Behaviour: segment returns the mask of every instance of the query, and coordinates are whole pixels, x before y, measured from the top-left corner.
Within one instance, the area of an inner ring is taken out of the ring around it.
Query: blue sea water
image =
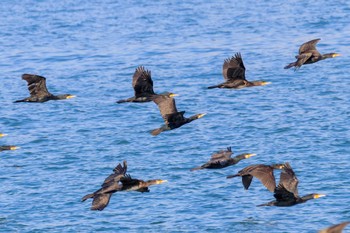
[[[9,135],[0,139],[0,145],[15,144],[22,148],[16,151],[2,152],[0,159],[0,232],[270,232],[315,232],[330,225],[350,219],[349,170],[350,155],[349,64],[350,5],[348,1],[196,1],[75,1],[31,0],[17,1],[3,0],[0,4],[0,66],[1,70],[0,97],[1,110],[0,131]],[[316,192],[326,194],[326,197],[288,208],[255,207],[274,198],[256,179],[247,192],[243,188],[240,180],[224,178],[251,164],[290,162],[299,180],[299,195]],[[131,78],[135,69],[140,64],[151,70],[155,92],[171,91],[180,95],[176,98],[177,108],[186,112],[187,117],[196,113],[208,113],[205,117],[175,130],[153,137],[148,132],[164,123],[154,103],[117,105],[114,101],[132,96]],[[128,160],[128,171],[133,177],[143,179],[168,179],[168,183],[151,187],[149,193],[127,192],[115,193],[106,209],[101,212],[90,211],[91,201],[80,202],[81,197],[98,189],[103,181],[122,160]],[[239,90],[205,89],[222,81],[223,60],[241,51],[246,69],[246,79],[271,81],[270,85]],[[54,94],[68,93],[78,95],[75,99],[48,102],[41,104],[13,103],[13,101],[29,96],[25,82],[21,78],[22,73],[35,73],[46,77],[48,89]],[[296,72],[282,68],[293,60],[301,43],[321,37],[318,47],[321,53],[338,52],[343,56],[304,66]],[[258,154],[234,166],[218,170],[188,171],[207,161],[212,153],[231,145],[235,154],[248,152]]]

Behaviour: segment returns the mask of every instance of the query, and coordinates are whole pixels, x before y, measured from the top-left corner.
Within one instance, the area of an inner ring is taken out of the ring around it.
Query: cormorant
[[[346,221],[348,222],[345,222],[338,224],[332,226],[324,229],[318,232],[321,233],[339,233],[343,232],[343,230],[350,222],[350,221]]]
[[[101,188],[93,193],[86,195],[82,198],[82,202],[90,198],[94,198],[93,199],[91,210],[98,210],[102,211],[108,204],[111,197],[113,193],[120,191],[132,191],[145,192],[149,192],[148,186],[159,184],[166,182],[166,180],[153,180],[145,181],[137,179],[133,179],[130,175],[126,174],[127,168],[127,162],[124,160],[123,165],[119,164],[112,170],[115,172],[108,176],[104,181]]]
[[[252,181],[253,177],[255,177],[260,180],[265,187],[270,191],[273,192],[275,189],[276,185],[274,173],[274,169],[280,169],[284,168],[285,164],[276,164],[270,165],[259,164],[255,165],[251,165],[241,170],[236,174],[227,176],[227,178],[231,178],[239,176],[241,176],[243,185],[246,190],[248,189]]]
[[[245,67],[240,53],[236,53],[234,57],[233,55],[232,57],[225,60],[223,66],[223,76],[225,80],[225,82],[217,85],[208,87],[208,89],[217,88],[229,88],[238,89],[246,87],[259,86],[263,86],[269,84],[270,84],[270,82],[262,81],[250,81],[246,80],[245,75]]]
[[[154,92],[153,87],[153,82],[151,76],[151,71],[147,70],[142,66],[138,66],[140,67],[137,67],[134,73],[133,78],[132,85],[134,89],[134,96],[127,99],[125,99],[117,101],[117,103],[134,102],[142,103],[143,102],[148,102],[152,101],[152,97],[158,95]],[[172,97],[177,95],[169,92],[166,92],[159,95],[163,95],[169,96]]]
[[[184,115],[185,111],[178,112],[177,108],[176,107],[174,98],[167,96],[162,95],[158,95],[151,98],[157,104],[161,114],[166,124],[157,129],[152,130],[151,133],[154,137],[164,131],[172,130],[176,128],[178,128],[185,124],[186,124],[203,117],[206,114],[197,114],[192,116],[188,118],[184,117]]]
[[[70,94],[56,95],[58,96],[53,95],[47,90],[46,83],[46,78],[38,75],[26,74],[22,74],[22,79],[27,81],[28,89],[30,93],[30,97],[28,97],[24,99],[15,101],[15,103],[18,102],[45,102],[51,100],[56,100],[69,99],[75,97],[75,96]]]
[[[236,164],[240,161],[244,159],[246,159],[256,155],[256,154],[247,153],[238,155],[232,158],[233,157],[231,157],[233,153],[231,147],[228,147],[227,150],[222,150],[212,155],[211,160],[206,163],[199,167],[198,167],[191,169],[191,171],[203,169],[216,169],[223,168]]]
[[[341,55],[337,53],[334,53],[320,54],[318,50],[316,48],[316,44],[321,40],[319,39],[315,39],[310,41],[309,41],[301,45],[299,49],[299,55],[298,55],[294,57],[298,60],[295,62],[293,62],[284,67],[284,69],[288,69],[295,66],[295,70],[300,68],[302,65],[314,63],[328,58],[333,58]]]
[[[296,176],[289,163],[287,162],[282,170],[280,176],[280,180],[279,185],[275,188],[274,193],[275,201],[271,201],[267,203],[259,205],[257,206],[277,206],[282,207],[291,206],[305,202],[312,199],[316,199],[325,196],[324,194],[320,194],[314,193],[306,195],[302,197],[301,198],[298,194],[297,184],[298,186],[298,180]]]
[[[10,145],[6,145],[8,146],[0,146],[0,152],[6,150],[15,150],[20,148],[21,147]]]

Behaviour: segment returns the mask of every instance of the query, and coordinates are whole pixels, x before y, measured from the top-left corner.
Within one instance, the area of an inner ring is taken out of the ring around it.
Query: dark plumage
[[[295,69],[299,69],[302,65],[314,63],[328,58],[333,58],[341,55],[337,53],[334,53],[320,54],[318,50],[316,48],[316,44],[321,40],[319,39],[315,39],[310,41],[309,41],[301,45],[299,49],[299,55],[296,56],[297,61],[291,63],[284,67],[284,69],[288,69],[292,67],[295,67]]]
[[[282,169],[284,166],[284,164],[276,164],[270,165],[258,164],[256,165],[251,165],[241,170],[236,174],[234,175],[227,176],[227,178],[232,178],[234,177],[241,176],[243,185],[246,190],[248,189],[252,181],[253,177],[255,177],[261,181],[262,183],[269,191],[274,192],[276,185],[275,178],[273,170],[276,169]]]
[[[296,176],[289,163],[285,163],[285,164],[281,172],[279,185],[275,188],[274,193],[275,200],[258,206],[278,206],[282,207],[291,206],[298,204],[303,203],[309,200],[314,199],[325,196],[325,195],[321,194],[317,194],[315,193],[306,195],[302,197],[301,198],[298,194],[297,184],[298,186],[298,180]]]
[[[131,175],[126,174],[127,170],[127,162],[124,160],[123,165],[119,164],[112,170],[115,172],[108,176],[104,181],[101,188],[93,193],[86,195],[82,198],[82,202],[90,198],[94,198],[93,199],[91,210],[103,210],[108,204],[113,193],[120,191],[132,191],[145,192],[149,192],[148,187],[152,185],[159,184],[167,181],[165,180],[153,180],[145,181],[131,178]]]
[[[249,153],[238,155],[232,158],[233,157],[231,157],[233,153],[231,147],[228,147],[227,150],[222,150],[212,155],[211,160],[206,163],[199,167],[198,167],[191,169],[191,171],[203,169],[216,169],[223,168],[236,164],[243,159],[247,159],[257,154],[249,154]]]
[[[217,85],[208,87],[208,89],[217,88],[225,88],[238,89],[246,87],[259,86],[261,86],[269,84],[271,82],[259,81],[250,81],[246,80],[245,73],[245,67],[240,53],[236,53],[235,56],[232,57],[225,60],[223,66],[223,75],[225,82]]]
[[[30,93],[30,97],[28,97],[24,99],[15,101],[15,103],[18,102],[45,102],[51,100],[58,100],[67,99],[75,97],[75,96],[70,94],[58,95],[56,96],[51,94],[48,90],[46,86],[46,78],[38,75],[26,74],[22,74],[22,79],[27,81],[28,89]]]
[[[140,103],[152,101],[152,97],[158,95],[158,94],[156,94],[153,89],[153,81],[151,77],[151,71],[147,70],[142,66],[138,66],[140,67],[137,67],[134,73],[132,82],[132,86],[134,90],[134,96],[127,99],[124,99],[117,101],[117,103],[134,102]],[[164,92],[166,93],[159,94],[159,95],[164,95],[175,96],[177,95],[169,92]]]
[[[321,233],[339,233],[343,232],[343,230],[350,222],[350,221],[346,221],[348,222],[345,222],[338,224],[332,226],[324,229],[318,232]]]
[[[0,152],[6,150],[14,150],[19,149],[19,147],[11,145],[8,145],[4,146],[0,146]]]
[[[200,118],[204,116],[206,114],[197,114],[192,116],[188,118],[184,117],[184,115],[185,111],[178,112],[177,108],[176,107],[174,98],[167,96],[161,95],[157,95],[152,98],[153,101],[157,104],[161,114],[166,124],[159,128],[151,131],[151,135],[155,136],[159,134],[164,131],[172,130],[176,128],[178,128],[185,124],[189,123]]]

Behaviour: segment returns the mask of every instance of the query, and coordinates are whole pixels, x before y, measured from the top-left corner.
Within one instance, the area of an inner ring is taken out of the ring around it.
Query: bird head
[[[274,164],[271,166],[275,169],[281,169],[285,168],[285,164]]]
[[[256,156],[256,154],[252,153],[247,153],[243,154],[243,155],[245,159],[249,158],[253,156]]]
[[[338,53],[337,53],[331,53],[331,56],[332,58],[337,57],[342,55]]]

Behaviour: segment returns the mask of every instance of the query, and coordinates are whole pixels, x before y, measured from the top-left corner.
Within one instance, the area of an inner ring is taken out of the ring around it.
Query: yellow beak
[[[7,134],[4,134],[0,133],[0,137],[7,136]]]
[[[70,95],[66,97],[66,99],[70,99],[76,97],[75,95]]]
[[[315,199],[326,196],[325,194],[315,194],[314,197]]]
[[[198,117],[198,119],[201,118],[207,114],[205,113],[201,114],[199,114]]]
[[[11,145],[10,150],[16,150],[20,148],[21,147],[16,146],[12,146]]]
[[[178,96],[180,95],[172,93],[168,96],[173,97]]]
[[[159,180],[158,179],[157,184],[161,184],[169,181],[166,180]]]
[[[246,153],[245,158],[249,158],[253,156],[256,156],[258,154],[247,154]]]
[[[335,53],[335,55],[334,53],[332,57],[336,57],[341,56],[341,54]]]

